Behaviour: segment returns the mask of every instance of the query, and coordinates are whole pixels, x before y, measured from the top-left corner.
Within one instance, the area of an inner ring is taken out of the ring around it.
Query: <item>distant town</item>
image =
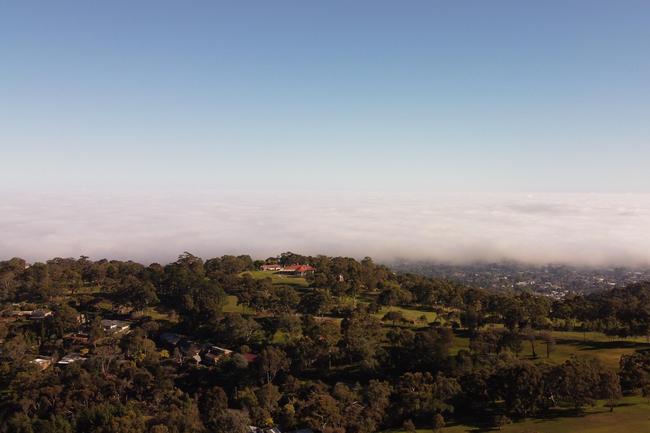
[[[402,272],[409,272],[429,277],[443,278],[455,281],[464,285],[492,290],[509,291],[530,291],[544,295],[554,299],[562,299],[569,294],[586,294],[650,280],[650,267],[631,268],[627,267],[581,267],[551,264],[545,265],[530,265],[514,262],[482,263],[466,264],[448,264],[429,262],[422,262],[398,261],[391,264],[392,268]]]

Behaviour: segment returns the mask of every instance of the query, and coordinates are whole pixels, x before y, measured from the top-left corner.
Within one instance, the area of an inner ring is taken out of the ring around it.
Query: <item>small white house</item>
[[[64,366],[72,364],[76,362],[83,361],[87,359],[80,354],[78,353],[70,353],[61,358],[57,363],[59,365]]]

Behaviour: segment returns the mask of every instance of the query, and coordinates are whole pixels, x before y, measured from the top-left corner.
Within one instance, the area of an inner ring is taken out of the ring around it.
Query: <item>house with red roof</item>
[[[315,268],[309,265],[306,265],[299,264],[295,265],[285,266],[282,270],[282,272],[285,272],[290,273],[294,275],[301,276],[305,276],[310,273],[313,273],[315,270]]]
[[[278,264],[265,264],[260,267],[260,270],[265,271],[273,271],[299,276],[305,276],[313,272],[317,269],[309,265],[299,264],[283,266]]]

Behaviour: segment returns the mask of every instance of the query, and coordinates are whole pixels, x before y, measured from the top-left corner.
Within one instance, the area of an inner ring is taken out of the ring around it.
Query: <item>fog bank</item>
[[[399,258],[458,262],[513,260],[537,263],[557,262],[578,265],[645,265],[650,263],[650,195],[575,194],[439,195],[320,194],[316,196],[306,193],[248,194],[228,195],[212,193],[137,195],[20,195],[13,193],[0,195],[0,259],[19,256],[31,261],[57,257],[87,255],[93,258],[133,259],[145,263],[170,261],[185,250],[206,258],[227,254],[250,254],[256,258],[264,258],[285,251],[313,254],[342,255],[360,257],[369,255],[378,260]]]

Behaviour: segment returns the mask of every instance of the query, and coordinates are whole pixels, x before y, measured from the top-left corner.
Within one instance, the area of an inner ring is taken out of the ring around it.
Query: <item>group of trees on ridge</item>
[[[622,393],[650,393],[650,352],[641,351],[622,357],[617,371],[591,358],[572,357],[560,363],[547,362],[555,344],[552,330],[598,331],[617,337],[650,336],[650,283],[636,284],[586,296],[575,295],[555,301],[529,292],[497,293],[412,274],[397,274],[369,259],[284,254],[259,262],[247,256],[226,256],[204,260],[186,252],[173,263],[144,265],[130,261],[58,258],[30,265],[18,258],[0,262],[0,303],[7,312],[17,305],[52,308],[53,314],[41,321],[0,320],[0,432],[145,432],[158,433],[245,432],[249,425],[267,427],[276,425],[286,430],[308,427],[320,433],[369,433],[396,426],[441,428],[450,420],[500,424],[512,419],[535,416],[560,406],[577,410],[604,399],[613,410]],[[158,335],[168,330],[230,348],[238,353],[210,367],[186,364],[159,344]],[[86,316],[89,341],[85,362],[39,371],[30,361],[41,352],[61,357],[67,350],[63,336],[80,329],[79,314]],[[305,287],[251,275],[262,263],[309,264],[315,268]],[[112,317],[131,317],[131,333],[118,337],[104,334],[99,321],[107,316],[106,303]],[[408,319],[395,307],[382,316],[376,313],[388,305],[423,311],[422,317]],[[229,296],[236,296],[242,310],[223,312]],[[454,338],[469,337],[469,348],[454,350]],[[520,356],[524,345],[530,345],[533,356],[528,360]],[[256,354],[252,364],[241,355]],[[428,320],[425,312],[435,312],[435,320]],[[151,306],[165,315],[153,315]]]

